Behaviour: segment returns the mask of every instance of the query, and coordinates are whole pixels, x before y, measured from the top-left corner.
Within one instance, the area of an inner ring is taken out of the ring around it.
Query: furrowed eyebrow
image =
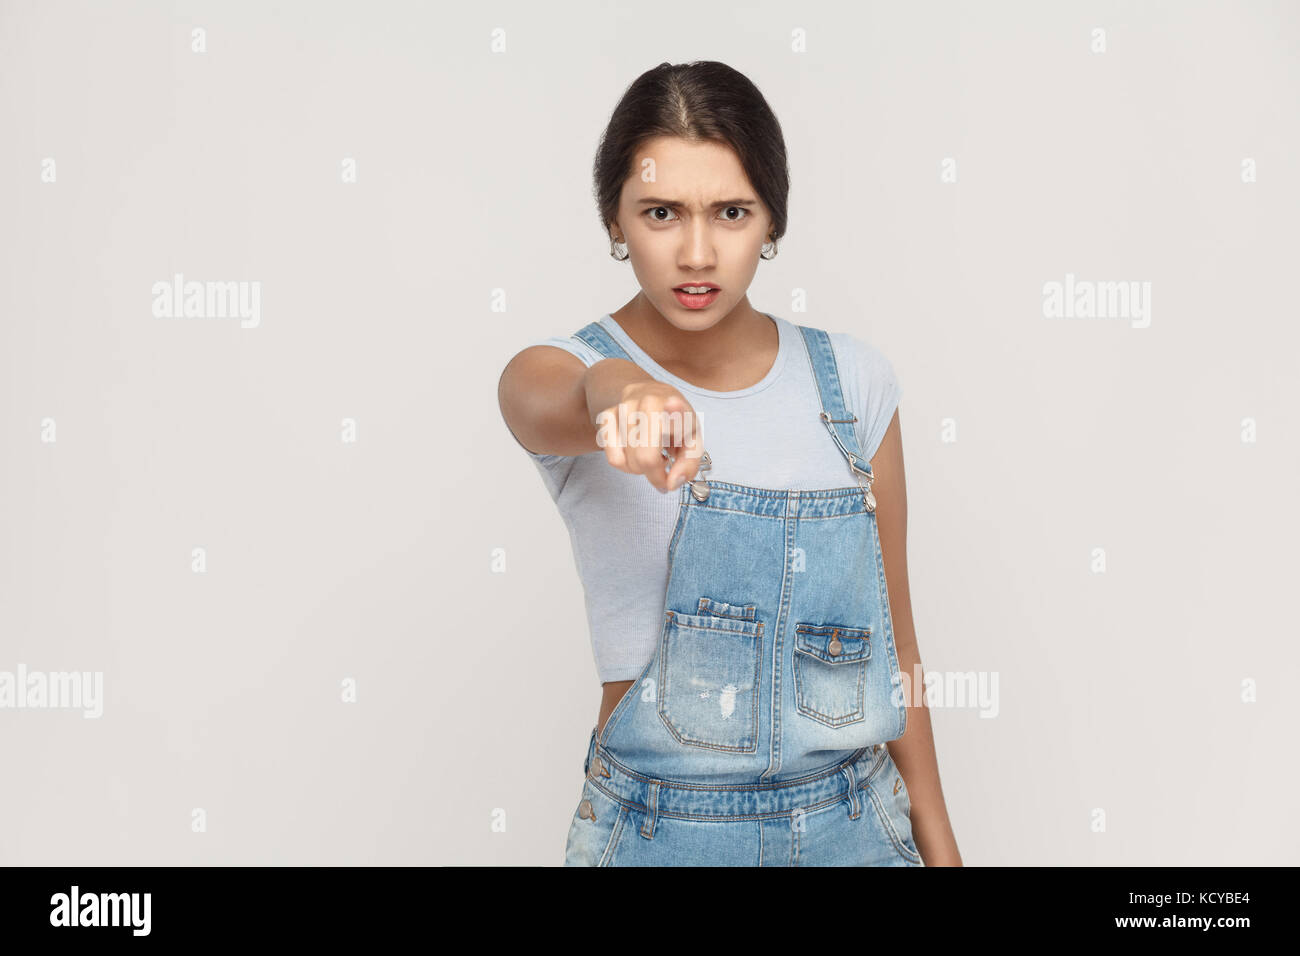
[[[638,201],[640,204],[647,205],[683,208],[686,204],[680,201],[656,198],[645,198]],[[711,209],[723,206],[756,206],[758,201],[749,199],[729,199],[715,202],[711,204]]]

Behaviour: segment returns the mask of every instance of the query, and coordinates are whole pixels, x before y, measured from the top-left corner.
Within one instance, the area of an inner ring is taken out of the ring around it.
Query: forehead
[[[706,203],[725,198],[752,197],[754,193],[738,157],[728,145],[710,141],[689,141],[676,137],[657,137],[641,145],[636,153],[631,174],[625,185],[625,197],[634,201],[643,196],[655,196],[690,202]],[[653,179],[645,181],[652,172]]]

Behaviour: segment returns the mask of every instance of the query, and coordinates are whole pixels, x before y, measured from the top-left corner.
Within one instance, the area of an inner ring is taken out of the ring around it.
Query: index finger
[[[666,486],[673,491],[686,481],[695,477],[704,451],[702,437],[693,415],[687,418],[688,424],[683,431],[683,439],[681,444],[673,447],[674,462],[668,473]]]

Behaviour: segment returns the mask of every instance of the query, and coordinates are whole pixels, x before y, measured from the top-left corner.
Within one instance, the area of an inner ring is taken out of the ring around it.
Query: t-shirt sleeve
[[[529,342],[526,347],[545,345],[563,349],[578,357],[587,368],[603,358],[598,352],[581,340],[572,336],[550,336],[536,341]],[[526,449],[511,430],[511,435],[522,450],[532,459],[540,465],[546,466],[559,462],[570,461],[572,456],[564,456],[536,453]]]
[[[551,346],[563,349],[577,356],[587,368],[603,358],[600,354],[585,342],[572,336],[551,336],[528,343],[528,347],[543,345]]]
[[[868,462],[873,458],[881,443],[901,398],[902,390],[891,361],[876,347],[855,336],[845,333],[832,333],[831,335],[846,401],[852,413],[859,416],[855,428],[861,455]]]

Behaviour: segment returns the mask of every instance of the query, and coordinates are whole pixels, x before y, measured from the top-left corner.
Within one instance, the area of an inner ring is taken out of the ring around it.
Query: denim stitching
[[[832,520],[862,514],[870,514],[864,506],[849,512],[827,515],[808,515],[796,516],[757,514],[748,511],[701,503],[689,506],[696,508],[707,508],[713,511],[740,514],[759,519],[774,520],[786,520],[790,518],[801,521],[812,520]]]
[[[832,624],[818,625],[807,623],[797,623],[795,627],[796,637],[794,664],[794,679],[796,706],[800,713],[831,728],[837,728],[864,721],[866,717],[865,696],[865,687],[867,664],[871,657],[870,640],[871,628],[855,628]],[[804,690],[807,679],[804,675],[805,664],[800,654],[831,666],[844,669],[846,674],[850,669],[857,671],[856,709],[845,715],[832,715],[823,713],[807,702]],[[800,646],[798,634],[813,634],[825,637],[824,631],[833,633],[836,629],[850,639],[867,641],[864,647],[866,652],[861,658],[838,661],[822,656],[819,648]]]
[[[754,678],[753,687],[758,688],[761,678],[761,668],[763,621],[752,622],[721,618],[716,620],[744,625],[743,629],[709,627],[693,623],[697,616],[682,615],[671,609],[666,612],[659,654],[660,664],[660,680],[656,709],[662,723],[679,743],[700,748],[735,753],[756,753],[758,744],[758,706],[760,694],[751,694],[752,699],[748,733],[753,739],[752,747],[732,746],[714,741],[707,741],[684,735],[689,732],[677,728],[667,711],[671,687],[669,679],[669,637],[671,628],[718,632],[753,639]]]
[[[638,690],[659,657],[658,648],[643,667],[641,672],[629,687],[607,719],[605,726],[601,728],[596,740],[597,750],[604,744],[625,712],[634,692]],[[689,511],[684,505],[689,486],[683,486],[679,495],[681,502],[677,523],[668,548],[668,574],[670,578],[678,544],[688,519]],[[661,629],[661,642],[664,634]],[[665,619],[664,628],[668,625]]]
[[[858,708],[847,715],[837,716],[822,713],[806,701],[803,691],[803,686],[806,680],[803,674],[803,660],[796,656],[794,663],[794,674],[796,697],[796,705],[799,712],[829,727],[837,728],[864,721],[866,716],[865,705],[865,685],[866,669],[869,658],[864,658],[853,663],[857,672],[857,685],[856,698],[858,702]],[[815,660],[819,660],[815,655],[811,655],[796,647],[796,654],[802,654]]]
[[[844,772],[848,778],[849,790],[848,796],[849,810],[849,820],[856,820],[860,817],[861,811],[861,805],[858,798],[856,778],[852,765],[845,765]]]
[[[712,616],[752,621],[757,619],[757,605],[738,605],[733,603],[725,602],[706,596],[701,596],[698,601],[696,612],[696,616]]]
[[[624,824],[629,812],[626,806],[620,804],[614,828],[602,853],[598,866],[607,867],[612,865],[613,857],[623,830]]]
[[[783,498],[789,496],[789,490],[764,488],[713,479],[709,479],[710,488],[724,490],[744,497],[765,498]],[[861,485],[846,486],[836,487],[837,488],[800,490],[799,497],[820,500],[860,497]]]
[[[781,594],[772,644],[772,692],[769,709],[770,725],[769,757],[768,766],[760,775],[761,780],[779,771],[783,759],[781,744],[783,737],[780,702],[783,694],[781,660],[784,654],[783,635],[790,611],[793,586],[793,546],[798,526],[797,513],[792,521],[789,514],[793,501],[796,512],[801,501],[798,491],[786,496],[783,539],[783,553]]]
[[[671,615],[679,627],[697,630],[717,631],[730,634],[741,634],[753,637],[761,636],[763,622],[756,619],[744,619],[718,615],[699,615],[680,612],[670,608],[665,615]],[[717,621],[716,625],[696,622]],[[742,625],[737,627],[730,625]]]
[[[852,662],[869,660],[871,656],[870,635],[870,628],[852,628],[835,625],[814,625],[800,623],[795,626],[796,640],[796,649],[830,664],[839,664],[847,661]],[[820,643],[808,640],[802,642],[798,641],[798,635],[805,634],[816,637],[834,637],[834,631],[839,631],[841,636],[851,641],[860,640],[864,642],[862,650],[857,652],[843,652],[839,655],[830,655],[829,651],[822,651]],[[861,657],[850,656],[855,653]]]
[[[629,768],[616,758],[607,753],[601,757],[603,764],[617,768],[624,776],[643,784],[658,783],[679,790],[702,792],[765,791],[783,789],[811,784],[840,773],[845,765],[860,762],[869,753],[873,752],[873,747],[868,746],[855,750],[847,758],[808,774],[788,780],[763,782],[751,784],[702,784],[665,780],[641,774]],[[879,749],[875,754],[870,771],[864,780],[878,772],[888,754],[884,745],[876,745]],[[592,783],[605,792],[597,780]]]
[[[645,810],[645,819],[640,829],[640,835],[648,839],[653,839],[655,829],[659,815],[658,802],[659,783],[651,783],[650,788],[650,805]]]
[[[891,694],[894,686],[893,677],[897,674],[900,678],[899,688],[903,689],[901,682],[901,665],[898,661],[892,628],[892,613],[890,605],[881,544],[879,539],[878,524],[873,515],[871,526],[874,549],[877,558],[878,576],[886,654],[890,664]],[[899,729],[894,739],[904,737],[908,720],[906,695],[899,707]]]
[[[706,791],[734,791],[775,789],[806,784],[826,776],[841,775],[844,766],[857,762],[869,748],[861,748],[853,758],[814,774],[792,780],[762,784],[714,785],[671,784],[638,774],[613,761],[624,774],[660,788]],[[725,822],[755,820],[769,820],[792,816],[793,809],[778,810],[746,814],[706,814],[672,811],[659,809],[657,816],[701,822]],[[649,807],[636,801],[626,799],[594,780],[589,784],[609,799],[633,812],[648,813]],[[875,757],[870,770],[856,785],[857,790],[868,789],[871,781],[885,764],[888,753],[887,748],[881,746]],[[847,799],[847,792],[840,792],[814,803],[798,808],[805,816],[836,805]]]
[[[881,798],[873,786],[869,785],[868,789],[869,795],[876,809],[877,813],[886,829],[895,848],[907,860],[913,862],[922,862],[919,853],[913,854],[905,845],[893,825],[888,814],[883,807]]]

